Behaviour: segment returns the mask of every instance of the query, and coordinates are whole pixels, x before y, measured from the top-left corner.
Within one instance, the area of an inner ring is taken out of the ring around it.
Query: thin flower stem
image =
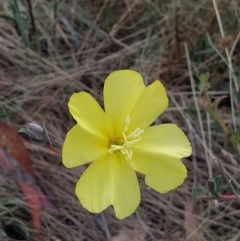
[[[213,200],[218,198],[214,196],[212,196],[201,195],[197,197],[196,200]],[[187,197],[191,197],[192,195],[192,193],[188,190],[185,188],[178,188],[178,191],[184,195],[189,196]]]
[[[222,164],[220,160],[218,160],[218,163],[222,173],[222,175],[225,180],[229,186],[231,190],[234,194],[234,195],[237,200],[239,204],[240,202],[240,198],[237,192],[233,186],[226,173]]]
[[[221,128],[224,133],[231,143],[233,147],[236,151],[239,155],[240,154],[240,150],[238,146],[239,145],[236,145],[232,137],[231,136],[231,132],[226,126],[221,117],[216,110],[212,108],[212,103],[210,98],[206,92],[205,91],[204,95],[207,102],[207,109],[208,111]]]
[[[217,198],[217,196],[200,196],[195,199],[198,200],[215,200],[224,201],[228,201],[237,200],[240,196],[240,195],[223,195],[219,194]]]
[[[51,145],[49,145],[48,148],[52,151],[61,156],[62,154],[62,152],[56,148]]]
[[[212,108],[212,103],[210,98],[208,94],[207,93],[207,92],[204,93],[205,97],[205,98],[207,102],[207,109],[212,116],[217,122],[222,129],[224,133],[228,136],[230,135],[228,134],[230,134],[228,129],[224,123],[222,119],[219,115],[216,110]]]
[[[237,194],[233,195],[224,195],[220,194],[217,196],[211,196],[205,195],[201,195],[196,198],[196,200],[208,201],[212,200],[229,201],[236,200],[240,198],[240,195]],[[187,189],[183,188],[178,188],[178,191],[190,197],[192,196],[191,191],[190,193]]]
[[[217,196],[208,196],[204,195],[206,196],[203,195],[196,198],[196,200],[215,200],[224,201],[228,201],[237,200],[240,196],[240,195],[223,195],[219,194],[217,198]]]

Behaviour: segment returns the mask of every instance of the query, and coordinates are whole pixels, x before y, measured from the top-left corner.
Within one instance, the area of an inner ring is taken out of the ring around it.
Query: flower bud
[[[44,132],[43,127],[36,123],[27,123],[24,127],[19,130],[19,132],[25,133],[26,134],[34,139],[41,141],[43,141]]]
[[[34,123],[27,123],[26,126],[27,130],[28,129],[37,135],[37,136],[42,138],[43,134],[43,130],[42,126],[38,125],[40,124]]]

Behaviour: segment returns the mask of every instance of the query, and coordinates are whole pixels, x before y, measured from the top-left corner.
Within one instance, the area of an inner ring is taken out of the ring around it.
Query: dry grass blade
[[[194,208],[194,204],[193,203],[188,201],[188,202],[185,203],[185,214],[184,212],[185,218],[185,222],[186,236],[186,240],[191,241],[205,241],[203,233],[202,226],[198,219],[195,217],[197,216],[196,211]]]
[[[129,229],[125,228],[121,230],[120,231],[118,235],[113,237],[112,240],[113,241],[143,241],[145,236],[145,232],[140,227],[136,227],[133,229]]]
[[[238,241],[240,236],[240,234],[237,234],[236,236],[230,239],[226,240],[227,241]]]

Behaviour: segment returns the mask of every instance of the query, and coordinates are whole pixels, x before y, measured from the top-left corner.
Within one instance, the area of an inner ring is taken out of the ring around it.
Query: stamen
[[[127,141],[127,138],[124,132],[122,132],[122,133],[124,140],[124,145]]]
[[[138,141],[142,138],[141,137],[135,140],[129,141],[126,142],[126,144],[127,147],[132,147],[133,146],[138,142],[140,142]],[[125,147],[125,144],[124,145]]]
[[[131,119],[129,115],[127,115],[124,129],[122,133],[122,141],[118,136],[117,140],[113,141],[108,151],[111,154],[116,151],[117,151],[125,155],[126,161],[127,159],[128,164],[130,164],[132,157],[133,153],[132,148],[135,144],[139,142],[141,138],[141,136],[144,131],[137,127],[133,132],[126,136],[125,132],[128,130]]]
[[[128,162],[129,164],[130,162],[130,161],[132,158],[132,150],[131,149],[127,150],[129,149],[125,149],[121,150],[122,154],[125,154],[127,156]]]
[[[141,130],[141,129],[137,127],[135,131],[134,131],[126,137],[130,138],[139,138],[144,131],[145,130]]]
[[[111,145],[109,150],[108,151],[110,154],[114,152],[115,151],[120,150],[124,148],[123,146],[115,145]]]

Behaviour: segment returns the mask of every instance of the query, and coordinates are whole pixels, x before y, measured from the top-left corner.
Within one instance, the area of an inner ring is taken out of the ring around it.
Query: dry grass
[[[100,0],[96,1],[32,0],[33,21],[26,1],[0,0],[0,11],[0,119],[13,124],[19,128],[26,122],[35,121],[40,123],[44,120],[56,146],[61,148],[66,133],[73,124],[67,109],[67,103],[71,93],[83,90],[90,92],[102,103],[101,93],[104,80],[107,74],[116,69],[129,68],[141,71],[147,84],[160,78],[168,90],[171,101],[170,107],[157,122],[173,122],[178,124],[190,138],[193,148],[193,156],[183,161],[188,166],[189,174],[184,186],[190,190],[195,187],[206,187],[208,178],[220,173],[215,158],[221,160],[239,190],[239,158],[233,150],[223,133],[201,106],[201,98],[197,88],[198,84],[198,75],[207,71],[211,73],[209,94],[213,99],[226,95],[226,99],[222,100],[219,106],[224,122],[230,126],[239,125],[238,91],[239,79],[239,46],[238,42],[239,20],[238,1],[217,1],[218,9],[214,8],[213,1],[163,0],[134,0],[128,1]],[[68,170],[61,165],[61,159],[38,144],[27,141],[26,145],[29,150],[38,180],[49,192],[60,208],[58,212],[42,211],[42,236],[44,241],[53,241],[108,240],[126,228],[134,230],[137,226],[144,230],[146,240],[195,240],[239,240],[239,205],[235,202],[197,202],[192,209],[186,208],[186,196],[175,191],[162,195],[148,189],[141,178],[142,202],[136,213],[126,220],[116,220],[111,209],[105,210],[104,215],[91,215],[81,207],[74,193],[74,186],[84,168]],[[2,173],[0,180],[1,200],[19,200],[21,193],[17,185]],[[24,227],[29,227],[29,223],[20,218],[18,222],[23,222]]]

